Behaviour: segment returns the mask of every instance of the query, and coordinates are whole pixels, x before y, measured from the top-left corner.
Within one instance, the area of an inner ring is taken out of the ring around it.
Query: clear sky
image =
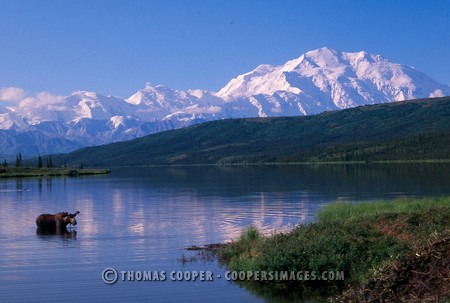
[[[382,55],[394,62],[411,65],[424,72],[437,81],[450,85],[450,0],[409,0],[337,1],[229,0],[175,1],[171,0],[75,1],[0,0],[0,87],[19,87],[32,94],[42,91],[64,95],[80,89],[126,97],[145,86],[146,81],[176,89],[201,88],[216,91],[234,77],[265,63],[276,65],[297,57],[308,51],[325,46],[345,51],[366,51]]]

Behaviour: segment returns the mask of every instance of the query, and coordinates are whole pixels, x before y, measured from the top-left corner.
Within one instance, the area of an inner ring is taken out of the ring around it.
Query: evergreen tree
[[[38,157],[38,161],[37,166],[38,168],[42,168],[42,159],[40,155]]]
[[[15,163],[15,167],[20,167],[21,163],[19,156],[19,154],[17,154],[16,157]]]
[[[8,162],[7,164],[6,158],[2,164],[3,167],[8,167]]]
[[[82,162],[81,161],[79,168],[80,169],[84,169],[84,166]]]
[[[46,167],[48,168],[52,168],[53,166],[51,157],[48,157],[46,160]]]

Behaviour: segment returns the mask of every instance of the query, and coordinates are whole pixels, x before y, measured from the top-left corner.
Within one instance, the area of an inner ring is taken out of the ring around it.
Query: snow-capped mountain
[[[162,85],[153,86],[148,82],[145,88],[140,90],[125,101],[130,104],[134,105],[135,113],[139,118],[145,121],[154,121],[169,120],[175,117],[182,119],[195,120],[193,119],[212,120],[217,119],[217,113],[221,112],[221,107],[223,100],[214,96],[210,92],[199,90],[191,90],[187,91],[173,90]]]
[[[258,116],[313,114],[328,110],[344,109],[360,105],[398,101],[421,98],[442,96],[450,94],[449,87],[439,83],[411,67],[390,62],[379,55],[372,55],[363,51],[354,53],[342,52],[327,48],[322,48],[302,54],[298,59],[291,60],[280,66],[262,65],[250,72],[239,76],[232,80],[215,95],[226,100],[247,100],[258,109]]]
[[[264,64],[251,71],[233,79],[217,93],[200,90],[174,90],[161,85],[154,86],[149,83],[127,99],[83,91],[75,92],[68,96],[54,96],[47,93],[41,93],[35,96],[26,96],[22,90],[17,88],[0,89],[0,155],[12,155],[20,152],[24,155],[33,156],[40,154],[66,152],[85,146],[96,145],[131,139],[153,133],[218,119],[229,118],[306,115],[362,105],[450,95],[450,88],[433,80],[424,74],[409,66],[393,63],[382,57],[364,52],[342,52],[327,48],[321,48],[304,54],[279,66]]]

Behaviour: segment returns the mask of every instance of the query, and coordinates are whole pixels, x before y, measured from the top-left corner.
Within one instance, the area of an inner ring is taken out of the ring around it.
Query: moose
[[[42,234],[64,234],[68,233],[67,228],[68,223],[74,227],[77,223],[75,216],[81,212],[75,210],[75,213],[71,214],[67,212],[60,212],[54,215],[50,214],[43,214],[39,215],[36,219],[37,233]]]

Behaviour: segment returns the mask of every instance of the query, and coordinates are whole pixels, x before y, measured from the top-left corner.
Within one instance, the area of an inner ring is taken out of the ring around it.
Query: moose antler
[[[81,212],[79,211],[75,211],[75,213],[73,214],[69,214],[70,217],[73,218],[78,214]]]

